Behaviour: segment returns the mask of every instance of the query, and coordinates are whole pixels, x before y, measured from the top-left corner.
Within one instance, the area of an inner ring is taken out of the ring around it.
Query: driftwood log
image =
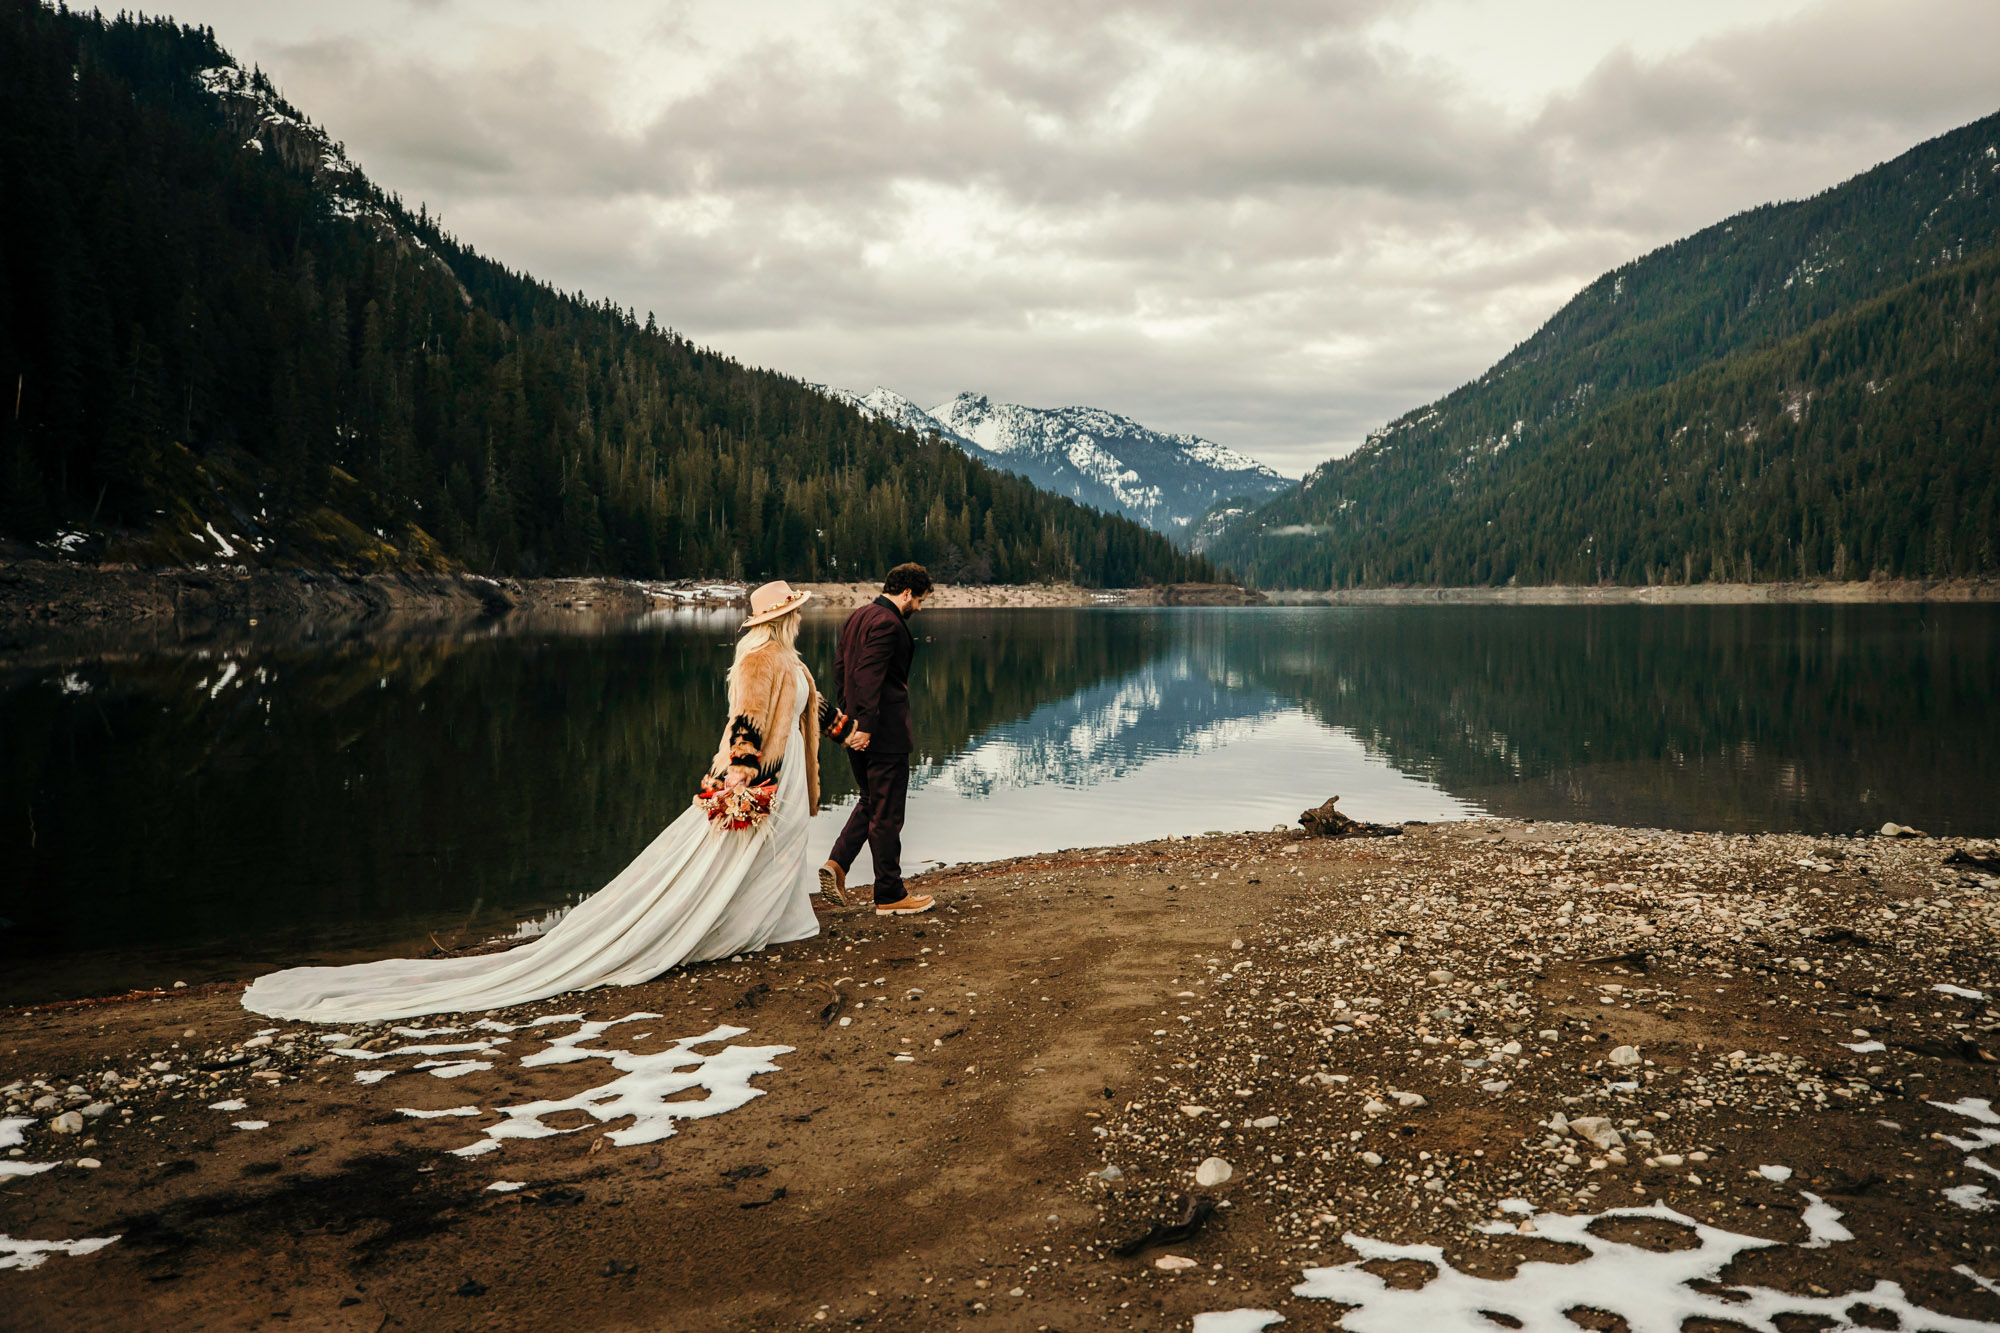
[[[1299,817],[1299,822],[1309,836],[1335,838],[1399,836],[1404,830],[1399,826],[1364,823],[1350,818],[1336,808],[1339,797],[1335,795],[1316,808],[1305,811]]]

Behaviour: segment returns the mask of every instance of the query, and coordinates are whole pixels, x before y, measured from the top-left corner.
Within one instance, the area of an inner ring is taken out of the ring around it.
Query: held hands
[[[749,775],[742,767],[731,765],[724,776],[723,783],[724,790],[735,790],[746,785]]]
[[[857,752],[867,751],[871,739],[871,734],[857,729],[841,742],[848,748]]]

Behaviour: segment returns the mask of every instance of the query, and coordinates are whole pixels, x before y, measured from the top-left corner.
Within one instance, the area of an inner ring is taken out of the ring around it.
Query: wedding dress
[[[274,1017],[334,1024],[503,1008],[575,990],[645,982],[677,964],[718,958],[818,934],[811,898],[816,881],[806,853],[810,808],[804,762],[783,764],[771,813],[748,830],[722,831],[692,804],[610,883],[578,905],[543,936],[506,952],[448,959],[391,959],[339,967],[300,967],[260,976],[242,996],[246,1009]],[[794,721],[786,752],[795,757],[816,740]],[[797,689],[811,688],[801,666]]]

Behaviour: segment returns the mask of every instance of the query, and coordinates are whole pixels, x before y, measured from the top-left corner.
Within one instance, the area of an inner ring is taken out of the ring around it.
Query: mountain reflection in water
[[[911,864],[963,861],[1225,828],[1270,827],[1331,795],[1364,820],[1439,819],[1474,811],[1688,828],[1847,831],[1893,819],[1942,833],[1993,834],[2000,610],[1989,607],[1772,607],[935,611],[920,614],[913,697],[919,742],[906,847]],[[0,676],[0,1001],[245,974],[265,967],[514,932],[596,889],[683,808],[719,734],[734,613],[675,612],[590,632],[480,630],[324,641],[255,638],[179,649],[155,643]],[[831,748],[816,851],[832,841],[853,784]],[[836,616],[813,616],[800,645],[822,681],[830,679]]]

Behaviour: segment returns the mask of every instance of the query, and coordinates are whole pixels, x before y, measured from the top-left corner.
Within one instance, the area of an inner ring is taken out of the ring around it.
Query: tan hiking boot
[[[895,916],[919,914],[930,910],[935,904],[934,897],[927,895],[906,894],[902,899],[886,904],[876,904],[875,914],[879,916]]]
[[[853,906],[847,898],[846,871],[832,860],[828,860],[820,868],[818,874],[820,891],[824,897],[841,906]]]

